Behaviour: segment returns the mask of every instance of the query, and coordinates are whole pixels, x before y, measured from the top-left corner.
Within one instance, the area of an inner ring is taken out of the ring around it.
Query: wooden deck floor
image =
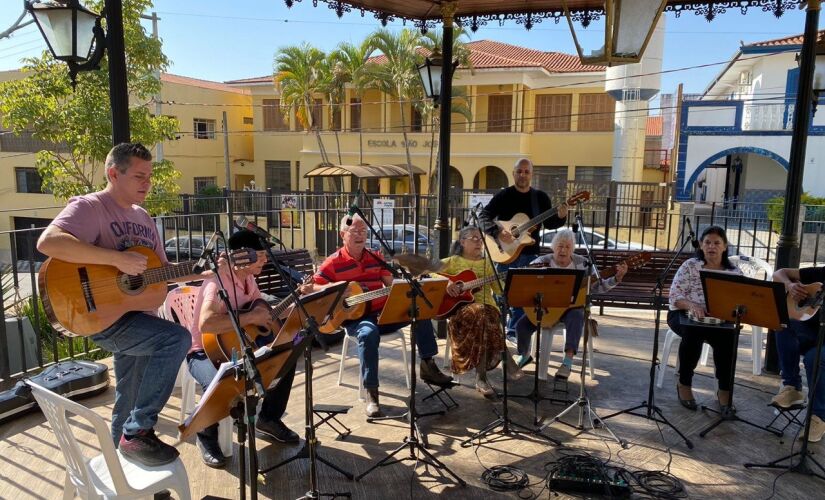
[[[767,498],[774,492],[774,498],[814,498],[825,484],[816,479],[795,474],[747,470],[741,465],[747,461],[762,462],[790,453],[797,427],[793,426],[783,439],[741,423],[724,423],[705,438],[698,437],[699,431],[712,421],[712,415],[680,408],[674,394],[673,355],[664,388],[656,392],[656,401],[667,417],[696,444],[690,451],[673,431],[642,418],[623,416],[608,420],[611,430],[630,444],[624,450],[600,429],[583,433],[556,423],[548,431],[568,448],[583,449],[616,465],[651,470],[668,469],[682,481],[690,498]],[[532,438],[501,439],[469,448],[460,448],[459,443],[494,418],[493,407],[500,409],[501,404],[485,401],[472,387],[472,374],[461,377],[462,386],[451,391],[460,405],[445,415],[422,419],[421,428],[428,434],[432,452],[468,483],[463,488],[436,471],[410,461],[379,469],[358,482],[350,482],[320,463],[318,478],[323,492],[351,492],[354,499],[429,498],[445,494],[457,499],[518,498],[516,494],[490,491],[479,478],[486,467],[508,463],[529,473],[532,493],[547,499],[550,492],[543,488],[544,464],[558,458],[564,450]],[[613,309],[600,319],[601,335],[596,342],[596,378],[586,384],[594,409],[602,416],[639,403],[647,398],[649,363],[654,330],[651,313]],[[340,347],[334,347],[328,352],[314,351],[314,390],[316,403],[354,405],[342,419],[353,431],[346,440],[336,440],[334,432],[324,426],[318,431],[323,456],[341,467],[359,474],[394,449],[408,432],[405,423],[396,421],[367,424],[363,415],[363,403],[357,401],[357,360],[354,347],[346,365],[344,387],[336,386]],[[0,427],[0,499],[61,498],[64,474],[63,457],[42,415],[36,413]],[[735,397],[740,416],[765,425],[774,414],[765,406],[778,384],[777,378],[751,375],[750,336],[748,329],[742,334]],[[185,443],[179,448],[190,478],[193,498],[217,497],[238,498],[237,453],[226,470],[212,470],[201,464],[194,443]],[[404,408],[405,387],[398,339],[381,344],[381,402],[387,411],[400,411]],[[294,499],[307,491],[308,461],[298,460],[267,475],[259,491],[263,498]],[[290,427],[302,434],[305,379],[300,365],[285,420]],[[176,391],[162,414],[158,430],[163,439],[172,442],[179,414],[179,395]],[[715,386],[711,366],[700,368],[693,386],[699,402],[713,405]],[[260,466],[265,467],[294,454],[300,448],[260,442]],[[82,402],[109,420],[114,390]],[[510,406],[514,420],[528,424],[532,416],[532,403],[515,399]],[[533,385],[531,376],[511,385],[513,393],[527,393]],[[542,416],[554,416],[565,407],[545,402],[539,407]],[[578,395],[579,381],[576,375],[570,385],[570,398]],[[491,377],[497,387],[501,379],[499,371]],[[552,363],[558,363],[560,352],[553,352]],[[812,449],[821,454],[822,445],[813,445]],[[428,401],[421,410],[435,407]],[[445,341],[438,341],[442,355]]]

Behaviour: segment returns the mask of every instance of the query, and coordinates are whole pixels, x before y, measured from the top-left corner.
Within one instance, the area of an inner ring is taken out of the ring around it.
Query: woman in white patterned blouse
[[[687,409],[696,410],[697,406],[692,391],[692,378],[701,355],[703,343],[707,343],[713,348],[713,356],[718,387],[717,395],[722,413],[730,412],[730,376],[733,369],[731,362],[735,339],[731,332],[717,328],[697,326],[686,326],[683,322],[688,312],[700,319],[707,315],[707,308],[700,277],[700,270],[709,270],[741,274],[740,270],[728,260],[728,242],[724,229],[717,226],[710,226],[703,231],[695,257],[687,260],[680,266],[671,284],[669,296],[670,310],[667,317],[668,326],[681,338],[678,354],[679,358],[679,379],[677,383],[677,392],[680,403]]]

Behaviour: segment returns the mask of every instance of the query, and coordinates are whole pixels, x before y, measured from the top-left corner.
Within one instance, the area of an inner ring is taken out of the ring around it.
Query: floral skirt
[[[501,351],[506,347],[502,331],[500,315],[497,309],[488,304],[471,303],[460,308],[450,319],[448,323],[448,331],[451,344],[452,372],[456,374],[461,374],[478,367],[486,359],[486,371],[493,369],[499,364]]]

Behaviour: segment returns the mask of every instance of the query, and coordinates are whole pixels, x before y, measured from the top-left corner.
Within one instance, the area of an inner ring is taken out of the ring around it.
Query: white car
[[[576,248],[584,248],[582,237],[585,237],[591,249],[595,249],[604,248],[604,241],[607,240],[607,248],[613,249],[626,250],[651,251],[656,250],[655,246],[624,241],[617,241],[607,237],[602,233],[585,228],[581,228],[576,235]],[[558,230],[556,229],[551,230],[543,229],[540,232],[540,246],[549,247]]]

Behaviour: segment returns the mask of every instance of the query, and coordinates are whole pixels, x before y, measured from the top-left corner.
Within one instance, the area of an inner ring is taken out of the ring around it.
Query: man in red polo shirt
[[[348,281],[358,282],[366,291],[379,289],[392,284],[392,274],[378,261],[381,257],[365,249],[368,232],[366,223],[359,216],[343,217],[339,227],[343,246],[324,261],[314,276],[314,283],[321,285],[333,282]],[[407,324],[377,325],[377,318],[386,301],[385,297],[369,302],[366,315],[362,319],[344,323],[344,328],[347,334],[357,338],[363,385],[368,394],[366,411],[367,417],[376,417],[381,415],[378,397],[378,350],[380,335],[396,331]],[[416,343],[421,360],[419,373],[423,381],[441,385],[451,382],[452,378],[440,372],[432,358],[437,354],[438,350],[431,321],[422,321],[417,323],[416,334]],[[301,288],[301,293],[308,293],[313,290],[313,285],[306,285]]]

